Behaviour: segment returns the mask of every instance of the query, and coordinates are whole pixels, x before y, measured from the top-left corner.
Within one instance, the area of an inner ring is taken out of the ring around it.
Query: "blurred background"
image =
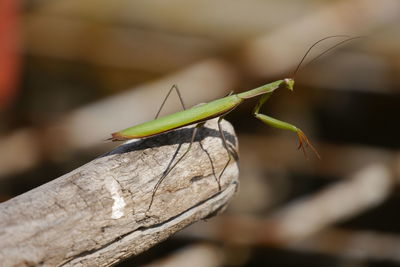
[[[254,0],[241,1],[135,0],[52,0],[0,0],[0,200],[4,201],[60,176],[113,148],[115,144],[104,141],[112,132],[153,118],[163,98],[172,84],[178,84],[187,107],[218,98],[232,91],[239,92],[292,75],[293,71],[308,48],[316,41],[326,36],[340,34],[366,37],[346,43],[297,73],[294,92],[280,90],[265,104],[264,113],[292,123],[304,130],[321,154],[322,161],[310,154],[308,160],[296,149],[297,141],[293,134],[269,128],[251,116],[251,112],[256,100],[247,101],[226,118],[235,126],[240,146],[240,189],[226,212],[220,216],[195,224],[141,255],[119,264],[123,266],[149,265],[159,266],[287,266],[400,266],[400,196],[399,191],[400,149],[400,0],[355,0],[339,1],[305,0],[292,1]],[[314,50],[309,60],[343,39],[338,38],[325,41]],[[181,109],[177,96],[172,96],[163,113],[171,113]]]

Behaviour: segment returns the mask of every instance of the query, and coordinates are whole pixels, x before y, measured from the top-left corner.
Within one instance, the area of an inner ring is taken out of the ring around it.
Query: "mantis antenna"
[[[365,38],[365,36],[355,36],[357,37],[352,37],[344,40],[332,46],[314,58],[304,66],[304,68],[311,64],[324,55],[330,51],[346,42],[356,39],[363,38]]]
[[[292,77],[294,80],[294,78],[299,71],[301,66],[308,55],[315,46],[325,40],[333,38],[343,37],[347,37],[348,38],[332,46],[326,50],[315,57],[304,66],[305,67],[309,65],[315,61],[319,58],[335,48],[341,45],[346,42],[356,39],[365,37],[363,36],[350,37],[347,35],[332,35],[334,36],[329,36],[321,39],[314,43],[306,52],[297,66]]]

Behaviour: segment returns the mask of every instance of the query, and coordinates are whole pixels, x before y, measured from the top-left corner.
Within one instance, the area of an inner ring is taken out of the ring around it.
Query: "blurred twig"
[[[299,243],[291,245],[290,249],[301,251],[312,251],[316,253],[321,253],[365,261],[371,260],[394,261],[400,264],[400,257],[399,253],[400,243],[400,236],[397,234],[389,234],[381,232],[360,230],[347,230],[335,228],[329,228]]]
[[[313,195],[302,198],[288,204],[273,214],[264,219],[260,219],[249,216],[225,216],[212,221],[206,227],[210,229],[203,228],[199,225],[185,231],[184,234],[197,237],[201,236],[213,239],[220,239],[236,244],[249,245],[262,244],[267,245],[286,246],[307,238],[328,227],[333,224],[356,215],[381,203],[389,196],[393,182],[393,173],[389,167],[381,164],[373,164],[364,168],[357,172],[351,175],[346,179],[328,187]]]
[[[368,35],[381,25],[390,23],[397,20],[400,14],[400,2],[396,0],[386,0],[382,1],[366,0],[352,0],[350,1],[337,1],[327,4],[322,8],[315,12],[307,14],[302,18],[298,18],[290,22],[274,31],[259,37],[248,44],[243,51],[243,61],[246,65],[251,75],[266,77],[273,76],[286,72],[295,65],[303,54],[306,48],[316,41],[326,36],[338,34],[346,34],[355,36]],[[315,51],[316,54],[326,48],[320,48]],[[288,76],[293,75],[290,72]]]

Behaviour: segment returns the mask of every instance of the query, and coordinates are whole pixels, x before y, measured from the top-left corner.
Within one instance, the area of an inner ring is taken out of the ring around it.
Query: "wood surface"
[[[222,191],[218,190],[216,179],[228,159],[227,153],[222,144],[215,119],[207,122],[200,130],[191,151],[170,173],[156,192],[152,206],[148,210],[154,186],[169,164],[186,150],[192,134],[193,126],[187,127],[149,138],[129,141],[77,169],[35,189],[0,204],[0,261],[2,266],[109,266],[131,256],[136,255],[167,238],[179,230],[197,221],[214,215],[222,211],[237,189],[238,181],[237,149],[238,145],[233,128],[228,122],[223,121],[223,129],[229,145],[236,155],[229,165],[221,178]]]

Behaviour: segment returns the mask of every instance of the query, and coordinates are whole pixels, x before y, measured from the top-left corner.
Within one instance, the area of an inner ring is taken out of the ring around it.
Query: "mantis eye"
[[[285,84],[287,89],[291,90],[292,92],[294,88],[294,80],[290,78],[285,78],[284,81]]]

